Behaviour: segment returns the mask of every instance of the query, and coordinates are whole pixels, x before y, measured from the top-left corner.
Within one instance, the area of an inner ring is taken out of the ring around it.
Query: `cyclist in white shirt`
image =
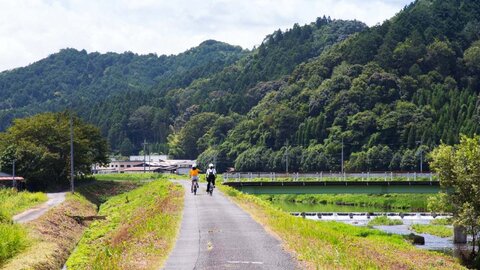
[[[209,168],[207,170],[205,176],[206,174],[206,179],[208,183],[207,186],[207,193],[212,187],[212,189],[215,188],[215,181],[217,172],[216,171],[213,164],[209,164]]]

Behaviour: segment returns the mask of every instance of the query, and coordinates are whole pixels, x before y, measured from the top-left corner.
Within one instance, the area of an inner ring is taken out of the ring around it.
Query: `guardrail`
[[[409,172],[405,173],[391,172],[372,172],[350,173],[327,172],[309,173],[292,173],[288,174],[284,173],[266,172],[240,172],[236,173],[227,173],[223,174],[223,181],[225,182],[264,181],[262,182],[270,181],[274,182],[281,181],[350,181],[359,181],[434,181],[438,180],[436,174],[430,173],[425,173]]]
[[[359,193],[368,194],[409,193],[438,193],[441,189],[439,181],[242,181],[230,181],[223,183],[245,193],[254,194],[337,194],[346,193],[355,194]]]

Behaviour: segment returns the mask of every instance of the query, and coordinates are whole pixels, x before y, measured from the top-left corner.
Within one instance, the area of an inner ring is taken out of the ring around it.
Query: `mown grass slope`
[[[336,222],[320,222],[294,217],[274,207],[269,203],[254,196],[243,194],[230,187],[222,186],[220,188],[268,230],[276,234],[284,243],[287,249],[296,255],[299,260],[304,261],[309,269],[463,269],[463,267],[450,257],[418,249],[407,243],[401,236],[391,235],[373,229],[357,227]]]
[[[84,235],[74,252],[67,261],[67,269],[158,269],[164,261],[168,252],[173,246],[180,222],[183,198],[182,188],[167,181],[158,180],[148,183],[134,190],[111,198],[100,206],[98,215],[105,216],[105,219],[94,221]]]
[[[32,244],[24,251],[13,258],[3,269],[6,270],[31,269],[60,269],[73,248],[90,222],[83,218],[95,216],[96,211],[96,207],[79,194],[68,194],[65,202],[51,209],[39,218],[26,224],[25,227],[28,231],[28,237]]]

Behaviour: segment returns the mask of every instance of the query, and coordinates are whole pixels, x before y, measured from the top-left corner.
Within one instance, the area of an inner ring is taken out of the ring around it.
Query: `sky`
[[[295,22],[303,25],[314,21],[318,17],[325,15],[335,19],[356,19],[372,26],[392,17],[412,0],[245,0],[239,1],[215,0],[0,0],[0,71],[25,66],[42,59],[64,48],[84,49],[88,52],[121,52],[129,51],[140,54],[156,53],[156,55],[181,53],[209,39],[221,41],[248,49],[258,46],[267,35],[278,29],[285,30],[291,28]]]

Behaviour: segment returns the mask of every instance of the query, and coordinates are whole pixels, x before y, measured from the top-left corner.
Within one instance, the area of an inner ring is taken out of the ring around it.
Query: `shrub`
[[[373,219],[369,221],[368,226],[385,226],[402,225],[403,223],[403,221],[399,220],[390,219],[386,216],[378,216]]]

